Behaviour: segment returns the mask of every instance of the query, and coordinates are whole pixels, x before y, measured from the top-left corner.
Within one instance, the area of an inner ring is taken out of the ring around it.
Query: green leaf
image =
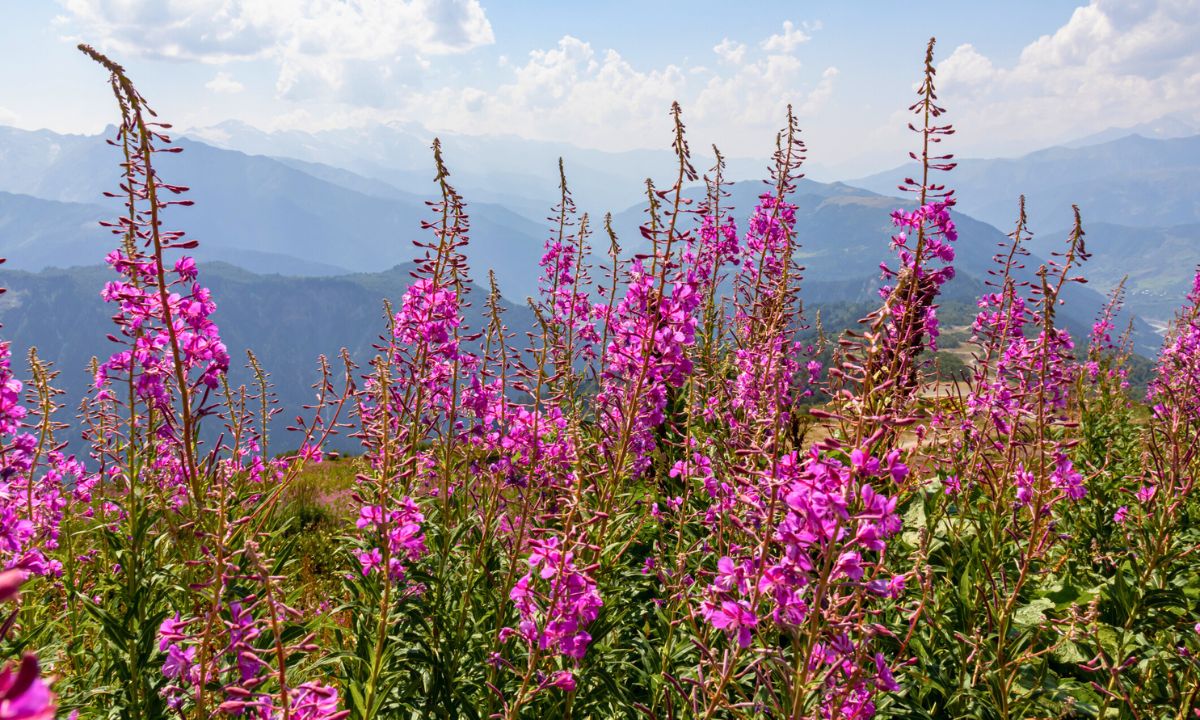
[[[1013,614],[1012,618],[1015,624],[1022,626],[1031,626],[1043,623],[1046,619],[1045,612],[1053,608],[1055,604],[1049,598],[1037,598],[1028,604],[1016,610]]]

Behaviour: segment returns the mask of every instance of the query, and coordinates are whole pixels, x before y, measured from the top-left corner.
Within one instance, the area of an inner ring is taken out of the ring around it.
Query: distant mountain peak
[[[1132,136],[1148,139],[1160,140],[1182,138],[1200,134],[1200,120],[1189,118],[1181,114],[1173,114],[1160,117],[1153,120],[1125,127],[1109,128],[1063,144],[1064,147],[1077,148],[1100,144]]]

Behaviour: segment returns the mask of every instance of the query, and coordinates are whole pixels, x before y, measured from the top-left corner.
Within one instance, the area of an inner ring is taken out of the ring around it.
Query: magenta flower
[[[198,274],[198,270],[194,258],[185,256],[178,259],[174,266],[174,271],[182,280],[189,281],[195,280]]]
[[[369,550],[359,550],[355,554],[360,563],[362,568],[361,572],[364,577],[370,575],[373,570],[382,564],[382,555],[379,548],[372,548]]]
[[[37,658],[32,655],[25,655],[16,671],[7,664],[0,672],[0,720],[51,720],[55,713],[54,696],[41,677]]]
[[[1055,466],[1050,476],[1053,485],[1064,492],[1066,496],[1073,500],[1078,500],[1086,496],[1086,489],[1083,484],[1083,476],[1074,469],[1072,461],[1063,453],[1057,453],[1055,460]]]
[[[182,679],[187,678],[193,665],[196,652],[196,647],[190,645],[182,648],[177,644],[171,644],[167,649],[167,657],[163,665],[162,672],[165,677],[176,679]]]
[[[586,629],[598,616],[603,603],[593,579],[575,566],[574,551],[564,550],[557,536],[544,540],[532,540],[528,562],[532,571],[519,579],[509,594],[520,616],[517,632],[531,648],[553,652],[574,660],[582,659],[592,638]]]
[[[719,604],[706,603],[702,610],[704,616],[714,628],[721,630],[735,637],[740,647],[744,649],[750,646],[753,636],[753,630],[757,625],[758,619],[746,601],[724,601]]]
[[[568,692],[573,692],[576,688],[576,681],[573,673],[569,671],[560,671],[551,676],[550,685]]]
[[[871,637],[857,630],[836,631],[832,628],[853,628],[863,621],[862,599],[897,598],[904,592],[905,576],[886,574],[879,561],[889,541],[901,528],[896,499],[875,490],[894,484],[899,456],[885,457],[883,461],[861,448],[843,455],[828,456],[815,449],[803,458],[789,453],[778,460],[776,470],[761,480],[763,494],[773,493],[782,499],[775,516],[750,516],[774,529],[763,555],[754,550],[741,559],[722,557],[697,613],[715,629],[720,629],[745,649],[768,616],[785,637],[810,631],[812,604],[819,601],[822,627],[812,659],[814,669],[827,666],[829,674],[826,689],[828,698],[870,698],[877,688],[890,687],[895,680],[872,662],[864,664]]]
[[[167,618],[160,624],[159,633],[159,647],[160,651],[167,651],[168,647],[186,638],[184,631],[186,624],[181,619],[181,615],[178,611],[173,618]]]
[[[70,494],[64,487],[68,484],[88,484],[81,464],[56,449],[41,457],[41,461],[35,469],[39,452],[39,441],[33,432],[26,432],[23,425],[29,413],[20,401],[24,385],[12,374],[10,345],[0,341],[0,571],[18,569],[29,575],[56,576],[61,575],[61,563],[50,554],[58,547],[59,528]],[[10,576],[6,586],[15,593],[16,576]]]
[[[398,509],[386,512],[379,506],[363,506],[356,522],[358,528],[386,541],[389,553],[388,572],[393,579],[401,579],[405,573],[404,561],[417,561],[425,552],[424,536],[421,525],[424,521],[424,517],[415,501],[408,496],[401,498]],[[362,572],[365,577],[383,562],[383,553],[379,547],[372,547],[355,553],[362,567]]]
[[[350,710],[338,710],[339,696],[337,689],[314,682],[308,682],[293,688],[290,695],[290,703],[291,717],[297,720],[340,720],[350,715]],[[281,713],[277,712],[276,717],[282,717]]]

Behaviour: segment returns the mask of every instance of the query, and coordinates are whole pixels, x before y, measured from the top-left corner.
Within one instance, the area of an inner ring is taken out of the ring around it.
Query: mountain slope
[[[182,228],[201,241],[199,258],[224,260],[256,270],[298,274],[326,275],[352,271],[368,272],[407,261],[414,256],[411,240],[428,235],[420,230],[421,222],[432,217],[425,198],[434,196],[436,184],[425,182],[427,196],[410,194],[341,169],[310,165],[300,168],[270,158],[221,149],[185,139],[179,143],[184,153],[159,156],[157,169],[166,180],[188,185],[194,208],[173,208],[165,214],[167,226]],[[90,214],[94,219],[117,214],[118,204],[100,197],[102,191],[117,186],[117,152],[100,137],[74,136],[0,128],[0,190],[63,203],[87,204],[85,208],[11,201],[0,207],[0,250],[10,247],[11,266],[34,270],[49,265],[83,265],[99,261],[112,243],[108,233],[97,228],[91,233],[71,225]],[[504,293],[521,300],[536,290],[536,273],[531,272],[541,254],[543,227],[503,207],[467,200],[472,230],[468,258],[481,277],[494,268]],[[41,249],[27,254],[19,251],[29,245],[29,238],[52,236],[64,252]]]
[[[397,266],[383,272],[327,277],[286,277],[254,274],[222,263],[202,263],[200,281],[211,289],[218,307],[213,316],[232,357],[231,379],[236,385],[251,380],[245,368],[247,348],[254,351],[276,387],[282,410],[273,429],[283,448],[288,445],[282,431],[313,397],[310,387],[318,378],[317,356],[326,355],[337,373],[340,348],[346,348],[362,368],[374,354],[372,346],[387,326],[382,310],[385,297],[397,307],[404,291],[411,283],[412,264]],[[9,291],[0,297],[0,336],[11,341],[18,374],[25,375],[21,362],[32,345],[62,373],[57,384],[68,392],[65,400],[69,408],[75,408],[90,382],[85,370],[92,356],[106,357],[117,347],[104,337],[112,331],[111,308],[100,300],[100,288],[115,276],[107,267],[52,269],[37,273],[0,269],[0,285]],[[505,323],[521,337],[534,326],[533,313],[524,307],[503,303]],[[472,329],[485,327],[483,289],[471,285],[466,321]]]
[[[72,259],[81,264],[99,262],[107,251],[96,241],[104,235],[96,223],[107,214],[103,208],[93,205],[55,201],[0,191],[0,257],[8,257],[14,267],[37,269]]]
[[[1087,227],[1086,241],[1088,249],[1092,254],[1085,271],[1096,290],[1107,292],[1126,277],[1126,303],[1131,310],[1160,329],[1174,317],[1181,304],[1181,300],[1190,289],[1200,258],[1200,223],[1167,227],[1134,227],[1109,223],[1090,223]],[[1052,247],[1055,239],[1065,236],[1065,230],[1034,237],[1030,248],[1045,255]]]
[[[662,149],[606,152],[558,142],[540,141],[509,135],[500,136],[440,134],[443,152],[459,190],[476,201],[502,205],[538,221],[558,198],[558,158],[564,158],[567,175],[581,208],[597,215],[629,206],[643,195],[645,178],[669,173],[677,162],[670,148],[670,124],[663,122]],[[189,130],[188,135],[222,148],[337,167],[410,191],[425,187],[430,175],[430,146],[435,134],[414,123],[391,123],[368,127],[337,129],[311,133],[294,130],[265,132],[234,120],[211,127]],[[757,178],[765,171],[765,161],[732,157],[728,159],[727,176],[733,179]],[[696,167],[704,168],[712,161],[701,153],[695,159]]]
[[[1114,127],[1062,144],[1066,147],[1081,147],[1103,143],[1133,135],[1156,139],[1182,138],[1200,134],[1200,125],[1181,114],[1163,116],[1153,120],[1126,127]]]
[[[1086,227],[1092,223],[1103,222],[1140,226],[1166,226],[1200,222],[1200,136],[1155,140],[1135,135],[1084,147],[1053,147],[1014,159],[962,159],[947,179],[956,192],[959,211],[1004,229],[1013,225],[1019,195],[1025,194],[1031,226],[1038,231],[1071,225],[1071,204],[1079,204]],[[916,165],[909,165],[849,182],[853,185],[886,194],[894,193],[896,185],[918,171]]]

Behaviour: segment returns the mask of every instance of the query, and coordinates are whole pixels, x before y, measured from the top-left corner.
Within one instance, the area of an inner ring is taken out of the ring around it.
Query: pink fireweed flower
[[[220,691],[222,698],[217,706],[218,714],[245,715],[249,717],[275,720],[283,718],[282,697],[286,691],[290,717],[311,720],[342,720],[349,712],[338,710],[338,691],[320,683],[308,682],[289,688],[279,688],[272,693],[263,685],[274,672],[277,648],[262,640],[272,633],[271,626],[299,616],[298,612],[286,606],[265,602],[254,595],[225,604],[221,625],[223,632],[192,634],[205,621],[195,617],[185,620],[169,619],[160,626],[160,647],[166,650],[162,671],[168,682],[161,691],[170,708],[183,713],[202,679]],[[285,654],[311,651],[312,647],[311,638],[281,647]],[[204,641],[217,643],[208,654],[205,667],[200,667],[198,650]],[[269,625],[255,615],[264,611],[274,615]]]
[[[324,457],[324,453],[319,445],[307,444],[306,442],[297,452],[298,457],[306,462],[317,464],[321,463]]]
[[[12,374],[10,346],[4,341],[0,346],[0,571],[18,569],[28,574],[58,577],[62,571],[61,563],[51,553],[58,548],[59,528],[71,493],[65,487],[83,485],[83,492],[95,481],[88,479],[81,463],[57,450],[51,450],[38,460],[38,438],[23,429],[28,413],[21,401],[22,383]],[[42,417],[41,425],[49,421]]]
[[[109,379],[134,372],[138,373],[137,392],[142,399],[166,410],[170,402],[169,386],[174,375],[175,360],[170,344],[172,330],[179,349],[184,372],[209,389],[217,388],[219,377],[228,371],[230,359],[225,345],[221,342],[218,328],[209,318],[216,308],[208,289],[192,282],[196,276],[195,263],[178,263],[165,306],[159,289],[153,285],[119,281],[109,283],[102,293],[104,301],[119,305],[119,312],[114,318],[123,335],[132,342],[131,349],[119,351],[101,365],[96,378],[97,387],[103,387]],[[123,255],[118,251],[108,259],[117,272],[136,273],[136,265],[123,262]],[[169,317],[172,329],[165,327]]]
[[[490,469],[510,484],[525,487],[567,487],[575,483],[574,467],[577,456],[575,440],[569,430],[568,420],[559,407],[533,408],[507,403],[503,413],[504,422],[496,422],[495,429],[488,433],[484,445],[498,454],[496,461],[490,464]]]
[[[553,339],[548,348],[555,364],[562,372],[571,367],[577,358],[593,359],[601,339],[597,326],[597,317],[588,292],[591,285],[587,260],[586,226],[581,225],[574,240],[565,236],[568,227],[574,225],[575,206],[564,186],[563,202],[556,208],[563,222],[559,232],[552,234],[547,240],[539,263],[542,273],[538,279],[539,303],[548,322]]]
[[[424,534],[422,528],[424,517],[415,501],[407,496],[400,499],[398,509],[385,512],[380,506],[366,506],[360,509],[360,515],[356,523],[359,529],[383,539],[387,542],[390,557],[388,571],[392,579],[401,579],[405,573],[404,562],[415,562],[425,554]],[[382,562],[383,554],[378,546],[356,552],[364,576],[370,575]]]
[[[168,678],[177,679],[187,678],[191,674],[196,652],[196,646],[182,646],[176,644],[172,644],[167,646],[167,656],[162,668],[163,675]]]
[[[855,625],[855,605],[899,596],[904,590],[904,576],[884,576],[878,558],[885,552],[888,539],[899,531],[902,523],[896,513],[897,499],[883,495],[876,488],[890,486],[901,472],[898,456],[881,460],[858,448],[845,461],[814,451],[804,458],[791,454],[782,457],[774,474],[764,478],[765,491],[783,499],[774,518],[755,519],[774,528],[764,556],[722,557],[697,612],[714,628],[723,632],[744,649],[753,644],[767,617],[784,635],[809,632],[812,603],[820,598],[823,631],[811,661],[815,667],[833,667],[825,697],[870,699],[877,689],[892,688],[894,681],[889,668],[876,666],[873,656],[860,653],[860,643],[871,643],[869,636],[832,630]],[[821,574],[828,564],[832,569],[827,578]],[[819,584],[826,584],[820,595],[816,595]],[[775,637],[764,641],[774,645]],[[871,660],[860,666],[864,657]]]
[[[11,435],[17,431],[28,412],[21,402],[23,383],[15,377],[11,370],[11,350],[8,342],[2,342],[0,346],[0,434]]]
[[[308,682],[293,688],[290,693],[289,704],[292,718],[296,720],[340,720],[350,715],[350,710],[338,710],[339,702],[338,689],[314,682]],[[282,717],[282,712],[278,711],[271,717]]]
[[[592,638],[585,629],[597,618],[603,603],[593,579],[584,571],[576,567],[573,551],[565,550],[557,537],[544,540],[532,540],[528,562],[532,571],[517,581],[510,594],[521,620],[516,631],[531,648],[552,652],[574,660],[582,659]],[[509,629],[504,635],[514,634]]]
[[[186,623],[181,620],[181,613],[177,612],[173,618],[164,619],[160,625],[158,633],[160,638],[159,647],[160,651],[166,651],[170,645],[185,640],[187,636],[184,631],[186,627]]]
[[[52,720],[56,709],[54,695],[41,677],[37,658],[32,655],[25,655],[17,669],[7,665],[0,672],[0,720]]]
[[[695,274],[683,270],[669,288],[660,293],[657,287],[657,278],[645,268],[640,260],[634,260],[626,293],[609,322],[611,340],[605,351],[600,391],[595,402],[603,434],[602,445],[610,456],[622,443],[630,462],[632,476],[638,476],[649,467],[656,443],[655,430],[664,420],[668,387],[681,387],[692,370],[692,361],[685,350],[694,344],[697,322],[695,314],[703,298],[697,290]]]
[[[706,602],[701,609],[702,616],[715,628],[735,637],[739,646],[744,649],[752,645],[753,631],[759,620],[745,600],[731,601],[726,600],[719,604]]]
[[[383,561],[382,554],[379,548],[372,548],[369,550],[362,550],[355,552],[355,556],[359,561],[362,568],[361,572],[364,577],[370,575],[375,569],[381,565]]]
[[[740,269],[735,278],[734,299],[734,329],[737,339],[734,355],[735,375],[729,382],[730,412],[727,419],[735,429],[735,437],[747,442],[755,435],[786,424],[789,420],[796,400],[812,393],[811,386],[819,379],[821,367],[815,360],[802,361],[808,350],[796,340],[795,333],[805,326],[795,297],[801,270],[794,264],[796,206],[769,193],[760,196],[740,250]]]
[[[454,330],[462,324],[457,293],[451,289],[437,287],[431,278],[419,278],[406,290],[400,310],[395,316],[395,336],[402,342],[409,344],[428,343],[437,355],[451,358],[457,351],[457,344],[454,339]]]
[[[936,306],[932,304],[939,288],[955,276],[953,264],[955,257],[953,244],[958,238],[957,228],[949,213],[955,201],[948,199],[928,203],[912,211],[897,209],[892,214],[893,223],[899,230],[892,238],[892,249],[897,253],[899,267],[894,269],[885,265],[881,267],[884,279],[897,278],[908,272],[917,280],[917,291],[906,297],[894,297],[894,288],[886,285],[880,293],[890,304],[890,314],[893,319],[900,319],[907,311],[906,302],[915,301],[919,306],[916,317],[920,320],[928,341],[932,346],[938,332]],[[917,246],[908,242],[917,234],[924,237],[919,256]],[[888,325],[889,332],[896,333],[898,328]],[[892,339],[899,339],[894,335],[888,335]]]
[[[1035,476],[1020,464],[1014,476],[1014,481],[1016,488],[1016,506],[1021,507],[1028,506],[1033,496],[1033,487],[1036,480]]]
[[[573,673],[569,671],[558,671],[551,676],[548,681],[548,685],[552,686],[567,692],[573,692],[576,688],[576,681]]]
[[[1188,303],[1178,316],[1165,344],[1160,352],[1154,378],[1149,385],[1148,398],[1154,409],[1154,416],[1168,424],[1181,425],[1190,422],[1195,423],[1200,416],[1200,270],[1193,279],[1193,287],[1187,298]]]
[[[1072,461],[1062,452],[1055,455],[1055,466],[1050,476],[1053,485],[1062,491],[1069,499],[1078,500],[1086,496],[1086,489],[1083,484],[1083,476],[1074,469]]]

